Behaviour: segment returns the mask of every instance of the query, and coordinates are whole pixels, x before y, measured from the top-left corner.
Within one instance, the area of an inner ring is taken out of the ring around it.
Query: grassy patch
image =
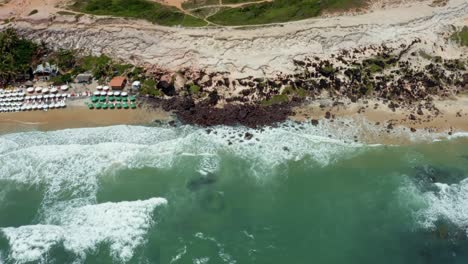
[[[317,16],[327,10],[346,10],[352,8],[359,8],[365,6],[365,1],[361,0],[278,0],[274,1],[248,5],[236,8],[231,8],[220,12],[210,17],[210,21],[222,25],[239,25],[262,24],[284,22],[304,19]]]
[[[57,14],[65,16],[74,16],[78,14],[72,12],[66,11],[58,11]]]
[[[463,46],[468,46],[468,26],[464,26],[461,30],[452,34],[451,39],[455,41],[459,44]]]
[[[152,96],[157,97],[161,96],[162,94],[160,90],[156,88],[157,83],[155,80],[151,79],[146,79],[148,80],[143,81],[142,86],[140,90],[140,94],[148,95]]]
[[[194,84],[190,86],[189,90],[190,94],[195,95],[199,94],[201,90],[202,89],[198,86]]]
[[[289,99],[287,95],[285,94],[281,94],[279,95],[275,95],[269,99],[265,100],[264,100],[260,103],[264,106],[271,106],[271,105],[284,103],[289,101]]]
[[[72,5],[72,9],[85,13],[96,15],[107,15],[119,17],[126,17],[131,18],[144,19],[157,24],[168,26],[177,26],[175,25],[196,27],[201,26],[205,26],[206,22],[196,17],[182,13],[178,9],[147,0],[83,0],[81,1],[77,1]]]

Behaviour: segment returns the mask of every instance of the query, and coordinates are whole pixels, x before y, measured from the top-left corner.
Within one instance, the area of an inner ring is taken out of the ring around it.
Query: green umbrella
[[[122,99],[119,95],[117,98],[116,96],[116,101],[117,101],[121,102],[122,100]]]
[[[97,103],[95,106],[96,109],[101,109],[102,107],[101,103]]]
[[[88,108],[90,109],[94,109],[94,105],[92,104],[88,104]]]
[[[132,109],[136,109],[136,107],[137,107],[135,103],[131,103],[130,106]]]
[[[124,109],[128,109],[129,107],[130,106],[126,103],[123,103],[123,107]]]
[[[98,102],[99,98],[95,96],[94,95],[91,99],[92,102],[94,103]]]
[[[116,108],[115,107],[115,105],[113,104],[109,104],[109,108],[112,109]]]
[[[105,102],[106,101],[106,97],[105,96],[101,96],[99,99],[100,102]]]
[[[122,100],[123,102],[127,102],[129,100],[125,97],[123,97]]]
[[[117,109],[121,109],[122,108],[122,104],[120,103],[116,103],[116,107]]]
[[[130,96],[130,101],[132,101],[132,102],[136,100],[135,96]]]
[[[115,101],[115,97],[113,96],[111,96],[107,99],[109,99],[109,101]]]
[[[103,109],[108,109],[108,104],[106,103],[105,102],[102,106]]]

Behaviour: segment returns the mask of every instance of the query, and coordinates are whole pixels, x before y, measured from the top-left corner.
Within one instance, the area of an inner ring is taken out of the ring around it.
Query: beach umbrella
[[[109,89],[109,87],[108,86],[104,86],[103,89],[104,91],[108,91]]]
[[[60,95],[64,98],[68,97],[68,94],[65,93]]]
[[[102,90],[103,88],[103,87],[99,85],[99,86],[96,87],[97,90]]]
[[[102,108],[102,104],[101,103],[97,103],[96,105],[95,103],[95,108],[97,109],[101,109]]]
[[[112,109],[116,108],[115,107],[115,105],[113,104],[109,104],[109,108]]]
[[[115,97],[114,96],[110,96],[109,98],[108,96],[109,101],[115,101]]]
[[[29,89],[28,87],[26,91],[29,93],[33,93],[35,89],[33,87],[29,87]]]
[[[60,107],[65,108],[66,106],[67,105],[63,102],[61,102],[60,105]]]
[[[92,104],[88,104],[88,108],[91,110],[94,109],[94,105]]]
[[[114,94],[114,96],[120,96],[120,92],[119,91],[115,91]]]
[[[129,107],[130,106],[126,103],[122,103],[124,104],[122,105],[124,109],[128,109]]]
[[[107,96],[113,96],[113,92],[112,91],[108,91],[107,94]]]
[[[56,93],[58,92],[58,89],[54,87],[52,88],[51,88],[50,92],[55,94]]]
[[[47,95],[44,95],[43,98],[45,99],[47,99],[51,96]]]
[[[135,103],[131,103],[130,106],[132,109],[136,109],[137,107]]]
[[[63,91],[67,91],[69,89],[68,85],[63,85],[59,88]]]
[[[95,96],[92,96],[91,100],[94,104],[95,103],[99,101],[99,98]]]
[[[122,108],[122,104],[120,103],[116,103],[116,107],[117,109],[121,109]]]
[[[43,95],[37,95],[37,99],[39,100],[43,99]]]
[[[101,97],[102,96],[106,96],[108,94],[105,92],[100,92]]]
[[[102,105],[102,109],[108,109],[108,104],[107,103],[103,103]]]
[[[38,93],[42,92],[42,87],[37,87],[33,90]]]
[[[105,102],[106,101],[106,97],[102,96],[99,98],[100,103],[101,102]]]
[[[116,101],[121,102],[122,100],[122,99],[119,95],[117,98],[116,96]]]
[[[99,91],[95,91],[93,94],[96,96],[99,96],[100,94],[100,92]]]
[[[41,92],[45,94],[49,92],[49,89],[47,88],[43,88],[42,90],[43,91]]]
[[[129,95],[128,94],[127,92],[123,92],[122,91],[121,96],[125,97]]]
[[[136,100],[135,96],[130,96],[130,101],[134,102]]]

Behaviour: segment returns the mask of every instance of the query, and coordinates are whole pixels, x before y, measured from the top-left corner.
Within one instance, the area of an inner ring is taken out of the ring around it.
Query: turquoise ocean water
[[[345,132],[323,130],[308,125],[286,124],[278,127],[255,130],[244,128],[215,127],[209,130],[190,126],[166,127],[122,126],[54,131],[13,133],[0,136],[0,263],[263,263],[370,263],[441,263],[468,263],[468,138],[459,137],[438,141],[429,140],[404,146],[367,145],[354,142],[352,133],[346,137]],[[329,133],[341,134],[340,138],[327,137]]]

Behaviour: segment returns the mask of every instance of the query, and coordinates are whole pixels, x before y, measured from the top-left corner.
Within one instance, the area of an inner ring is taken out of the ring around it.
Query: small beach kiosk
[[[117,77],[115,77],[110,81],[109,86],[110,86],[112,90],[123,90],[125,87],[127,83],[127,79],[125,77],[121,76]]]

